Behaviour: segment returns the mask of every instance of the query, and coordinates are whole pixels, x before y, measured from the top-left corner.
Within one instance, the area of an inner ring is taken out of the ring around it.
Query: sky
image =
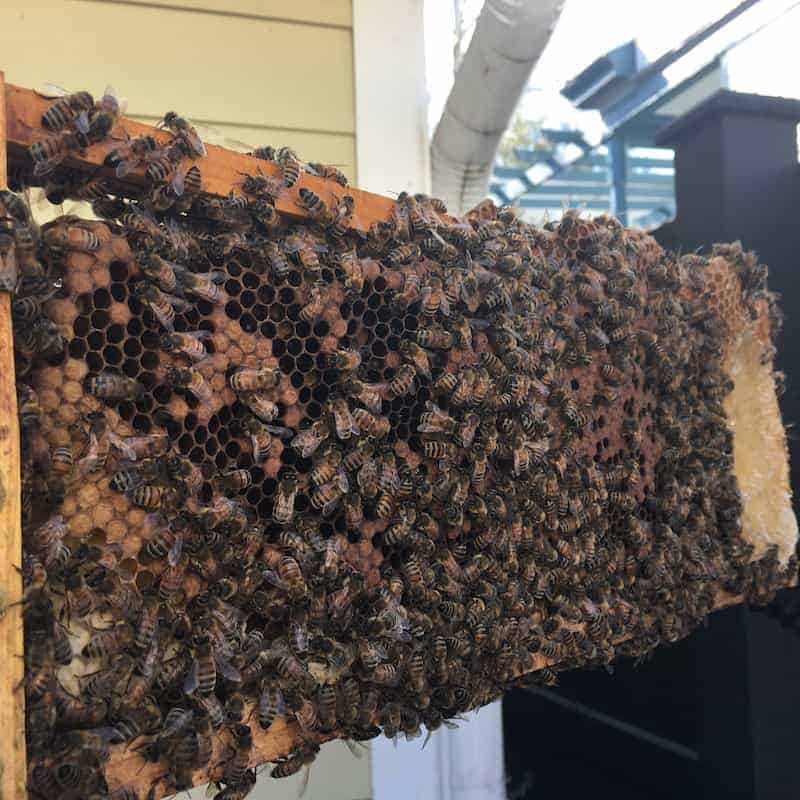
[[[567,0],[550,42],[535,68],[522,103],[523,114],[534,119],[544,118],[549,126],[569,125],[575,116],[569,105],[559,94],[560,88],[596,58],[616,46],[634,37],[647,58],[652,61],[694,32],[738,5],[737,0]],[[800,98],[800,4],[795,0],[762,0],[722,32],[713,37],[683,64],[670,69],[666,75],[671,85],[690,74],[725,46],[782,14],[779,20],[732,50],[726,62],[731,88]],[[453,50],[442,44],[452,42],[455,0],[425,0],[426,62],[428,78],[430,130],[434,129],[452,85],[453,73]],[[482,0],[459,0],[470,31],[483,5]]]

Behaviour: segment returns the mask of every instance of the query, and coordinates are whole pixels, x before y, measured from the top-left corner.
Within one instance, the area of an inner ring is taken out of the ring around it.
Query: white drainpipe
[[[566,0],[486,0],[476,25],[473,37],[458,70],[455,81],[431,144],[432,193],[446,202],[452,213],[460,213],[472,207],[485,197],[492,165],[500,138],[506,129],[534,66],[544,50]]]

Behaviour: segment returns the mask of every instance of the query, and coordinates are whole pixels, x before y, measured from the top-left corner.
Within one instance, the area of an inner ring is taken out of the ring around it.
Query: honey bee
[[[206,156],[206,149],[197,132],[193,126],[186,120],[173,111],[169,111],[165,115],[160,125],[167,128],[187,143],[191,156],[199,158]]]
[[[401,265],[408,264],[419,259],[421,255],[420,247],[415,244],[405,244],[392,250],[386,255],[384,259],[389,266],[396,267]]]
[[[245,393],[273,389],[278,386],[280,379],[280,371],[276,369],[266,367],[258,368],[240,367],[233,372],[229,379],[230,386],[234,391]]]
[[[342,398],[336,398],[328,402],[328,407],[334,423],[334,427],[337,437],[343,441],[347,441],[353,434],[358,435],[360,431],[360,427],[356,421],[355,412],[351,413],[346,399]]]
[[[265,731],[269,729],[274,721],[278,717],[285,717],[286,713],[286,709],[283,695],[280,689],[265,679],[262,684],[258,707],[258,718],[260,726]]]
[[[365,280],[364,271],[361,261],[355,251],[351,250],[339,255],[338,264],[344,274],[344,286],[347,291],[354,294],[360,294],[363,289]]]
[[[88,253],[93,253],[100,249],[101,245],[100,239],[92,229],[91,224],[77,217],[65,215],[42,227],[42,240],[49,247],[58,251],[64,251],[69,250]]]
[[[253,458],[256,463],[261,463],[267,459],[272,449],[272,441],[273,437],[267,427],[259,420],[254,417],[245,420],[244,427],[250,437],[252,449]]]
[[[375,414],[380,414],[382,407],[382,398],[379,390],[372,385],[355,379],[349,379],[343,386],[344,391],[350,396],[362,403],[368,410]]]
[[[89,92],[83,91],[72,93],[66,93],[56,87],[58,94],[62,95],[50,106],[43,113],[41,119],[42,127],[54,133],[74,124],[77,130],[87,133],[89,128],[88,112],[94,108],[95,100]]]
[[[101,399],[114,401],[136,399],[141,396],[144,390],[141,384],[134,379],[114,373],[103,371],[96,375],[89,376],[85,382],[85,387],[88,392]]]
[[[333,180],[344,187],[348,185],[348,179],[337,167],[317,162],[309,162],[307,166],[316,174],[326,180]]]
[[[311,457],[321,444],[329,438],[331,431],[328,423],[322,420],[316,420],[309,428],[299,431],[294,437],[291,442],[291,446],[298,451],[303,458]]]
[[[415,343],[408,340],[402,340],[399,349],[403,358],[415,368],[417,372],[429,380],[431,379],[431,368],[428,356],[425,350]]]
[[[68,156],[72,153],[83,153],[89,145],[89,140],[86,134],[79,131],[62,130],[47,138],[33,143],[28,149],[29,156],[34,163],[33,173],[38,178],[49,174]]]
[[[211,332],[204,330],[182,333],[170,333],[162,336],[160,342],[162,348],[167,352],[181,354],[193,361],[200,361],[206,359],[209,354],[204,345],[203,342],[211,337]]]
[[[359,528],[364,520],[364,516],[360,493],[351,491],[344,497],[342,502],[345,514],[346,522],[349,528],[354,530]]]
[[[113,87],[107,86],[102,97],[95,103],[94,108],[89,111],[89,128],[86,134],[90,142],[95,143],[102,141],[109,135],[123,110],[124,102],[119,99]]]
[[[278,485],[278,489],[272,514],[273,520],[277,523],[283,525],[289,525],[294,517],[295,509],[295,501],[298,489],[296,476],[292,471],[282,478]]]
[[[166,383],[171,386],[189,391],[199,400],[203,402],[209,401],[213,395],[211,390],[200,371],[192,367],[169,367],[166,372],[165,377]]]
[[[296,183],[300,176],[301,166],[298,156],[291,148],[285,147],[280,147],[275,155],[275,159],[281,168],[283,182],[285,186],[291,188]]]
[[[334,223],[334,214],[325,202],[314,192],[302,186],[298,192],[297,201],[298,205],[306,210],[312,220],[325,229]]]
[[[315,488],[311,495],[311,504],[315,509],[320,510],[323,515],[327,516],[335,509],[341,499],[349,490],[349,483],[345,472],[340,468],[336,476],[330,481]]]
[[[188,310],[190,306],[187,302],[180,298],[167,295],[154,285],[146,281],[138,281],[133,287],[134,293],[143,305],[149,309],[164,329],[170,332],[174,332],[174,323],[176,311],[181,312]]]
[[[176,274],[180,284],[185,293],[217,305],[225,300],[225,295],[219,285],[224,281],[224,273],[220,271],[213,271],[207,274],[199,274],[191,272],[178,267]]]
[[[177,456],[167,456],[166,463],[167,472],[171,478],[185,490],[188,494],[193,496],[198,494],[204,482],[204,478],[200,469],[188,459]]]
[[[416,372],[416,368],[410,364],[404,364],[399,367],[396,374],[388,384],[387,391],[391,398],[396,398],[405,396],[413,392],[415,384]]]
[[[328,356],[328,362],[331,367],[345,372],[349,372],[357,370],[361,363],[361,355],[357,350],[347,349],[340,349]]]
[[[133,504],[148,511],[157,511],[168,506],[174,499],[174,493],[164,487],[145,485],[141,485],[130,490],[128,494]]]
[[[122,178],[146,161],[148,155],[156,151],[158,147],[157,141],[151,135],[142,135],[134,138],[130,138],[121,145],[109,152],[104,161],[105,166],[114,168],[117,177]]]
[[[357,408],[351,413],[357,430],[373,438],[378,439],[383,438],[388,435],[391,429],[391,425],[388,418],[381,416],[374,415],[365,409]]]
[[[259,171],[258,175],[245,175],[242,184],[242,191],[246,194],[254,196],[261,197],[273,202],[281,196],[284,186],[280,180],[271,177],[265,176]]]
[[[220,474],[217,484],[223,493],[237,493],[243,491],[251,486],[253,481],[251,472],[246,469],[237,469]]]
[[[275,766],[270,773],[273,778],[285,778],[295,774],[301,770],[304,766],[307,767],[313,762],[319,750],[319,745],[307,740],[300,748]]]
[[[300,318],[307,322],[311,322],[321,316],[327,304],[327,287],[323,282],[319,281],[312,286],[310,293],[310,301],[300,309]]]

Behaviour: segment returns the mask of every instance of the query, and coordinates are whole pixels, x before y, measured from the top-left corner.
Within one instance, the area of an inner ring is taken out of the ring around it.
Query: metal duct
[[[432,189],[434,194],[444,200],[453,213],[462,213],[485,197],[492,165],[499,141],[507,126],[533,68],[548,42],[565,0],[487,0],[476,24],[475,32],[461,64],[431,144]]]

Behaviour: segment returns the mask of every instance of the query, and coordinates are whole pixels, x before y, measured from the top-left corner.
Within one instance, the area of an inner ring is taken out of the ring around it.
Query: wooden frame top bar
[[[308,213],[295,202],[299,189],[305,187],[319,194],[328,203],[333,195],[340,197],[350,194],[355,202],[351,228],[366,233],[371,223],[388,219],[395,204],[393,200],[348,186],[344,187],[332,180],[326,180],[303,171],[295,186],[285,190],[275,203],[276,209],[289,217],[306,218]],[[207,143],[207,156],[196,161],[202,175],[204,193],[225,197],[232,191],[239,191],[243,175],[254,175],[261,172],[265,175],[280,178],[280,168],[270,162]],[[41,127],[41,115],[54,101],[32,90],[6,83],[5,94],[7,110],[7,138],[10,158],[21,158],[30,145],[51,135]],[[138,191],[144,186],[143,169],[139,168],[123,179],[116,178],[113,170],[103,167],[104,158],[125,138],[150,135],[163,143],[171,138],[170,132],[123,117],[112,131],[112,138],[91,146],[83,156],[73,156],[65,161],[65,165],[77,168],[90,169],[95,168],[117,185]]]

